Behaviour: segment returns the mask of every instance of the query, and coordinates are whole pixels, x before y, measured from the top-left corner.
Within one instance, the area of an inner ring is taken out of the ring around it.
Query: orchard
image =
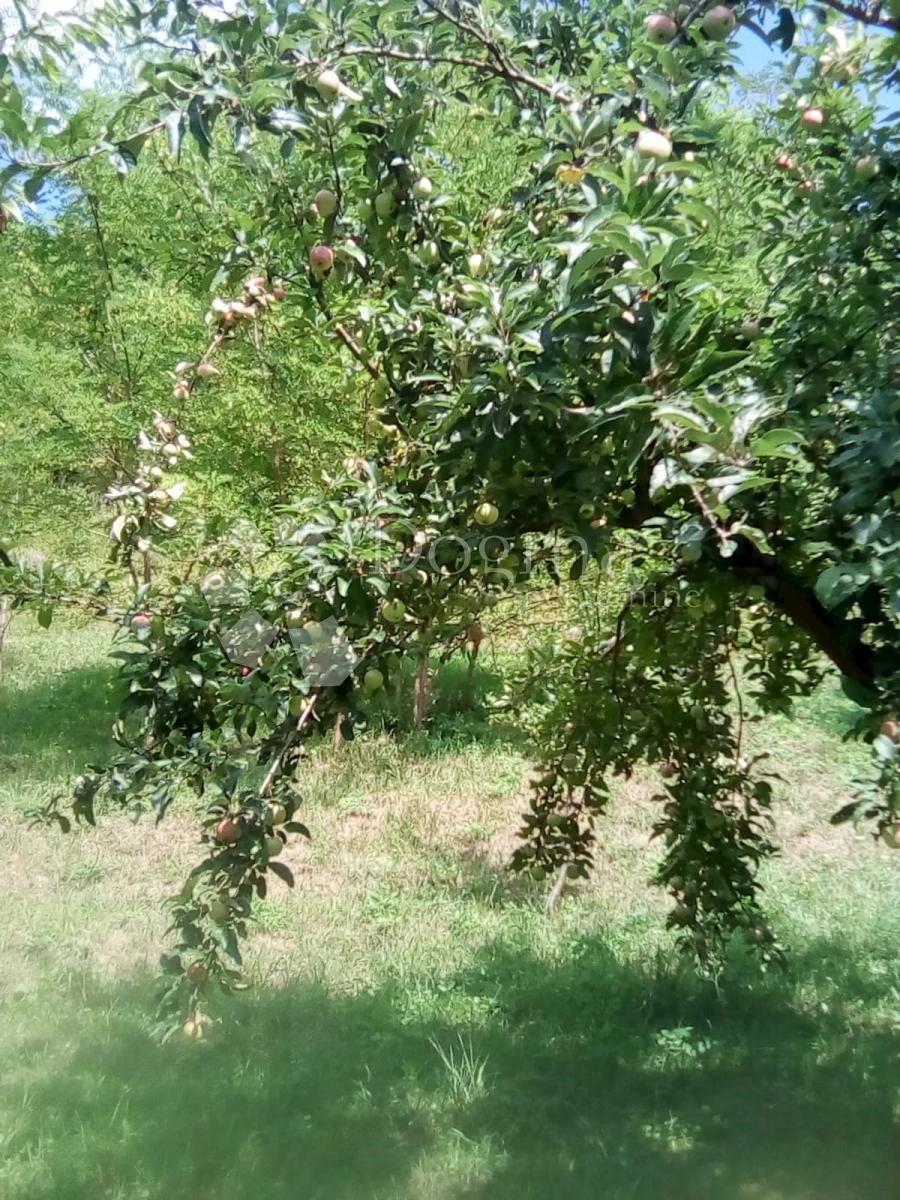
[[[610,554],[627,556],[628,582],[608,629],[571,636],[552,662],[536,659],[508,682],[507,703],[543,697],[533,778],[512,867],[540,881],[588,874],[615,782],[644,764],[659,771],[657,837],[665,848],[653,881],[671,897],[667,925],[703,969],[715,970],[732,938],[770,964],[783,952],[761,902],[759,868],[775,852],[770,817],[780,783],[747,745],[747,724],[810,693],[830,668],[859,709],[855,736],[872,743],[872,772],[833,820],[854,821],[889,847],[900,845],[900,641],[900,430],[897,419],[900,222],[900,145],[885,113],[895,101],[900,21],[895,5],[672,5],[341,1],[190,3],[116,4],[63,24],[55,42],[21,35],[0,59],[0,127],[10,160],[0,173],[3,225],[19,220],[85,159],[107,159],[126,187],[143,151],[189,165],[229,243],[195,323],[206,349],[162,378],[128,465],[110,487],[112,566],[97,575],[4,562],[0,590],[48,626],[56,605],[74,605],[117,622],[125,693],[110,767],[80,777],[71,799],[49,798],[43,816],[68,826],[67,810],[92,823],[100,800],[163,815],[190,794],[203,800],[202,856],[174,903],[166,1011],[189,1038],[201,1038],[210,991],[239,982],[241,936],[272,878],[294,883],[281,850],[311,833],[302,822],[305,747],[312,736],[350,737],[410,659],[417,721],[428,716],[428,653],[476,655],[493,605],[536,578],[597,580]],[[358,450],[317,494],[282,506],[245,541],[199,533],[190,508],[193,404],[228,375],[231,357],[266,337],[326,353],[367,401]],[[48,122],[30,109],[23,79],[57,81],[85,44],[113,56],[127,43],[133,84],[101,128],[91,108]],[[768,39],[794,67],[791,88],[739,120],[730,110],[738,35]],[[446,144],[447,106],[507,149],[515,173],[491,190],[473,183],[464,147]],[[216,168],[236,162],[249,200],[239,214],[219,201]],[[165,550],[193,538],[189,571]]]

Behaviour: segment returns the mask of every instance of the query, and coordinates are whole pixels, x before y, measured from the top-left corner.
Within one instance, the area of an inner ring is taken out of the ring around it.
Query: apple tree
[[[535,572],[605,581],[597,565],[625,554],[630,585],[607,629],[590,627],[510,680],[510,695],[542,696],[539,757],[514,865],[540,879],[553,872],[587,873],[615,778],[646,762],[660,768],[658,834],[665,848],[654,879],[673,896],[668,920],[683,947],[713,966],[734,934],[771,961],[781,950],[760,904],[759,866],[774,850],[770,814],[778,785],[746,743],[752,713],[784,709],[816,685],[829,659],[859,707],[858,734],[873,741],[874,776],[834,819],[862,819],[893,845],[900,821],[896,712],[900,709],[900,524],[900,443],[896,415],[899,213],[897,129],[883,115],[896,75],[899,18],[889,6],[834,3],[805,15],[793,7],[681,5],[342,0],[301,7],[284,0],[111,5],[87,27],[92,46],[142,46],[135,90],[97,138],[72,121],[50,130],[4,124],[12,149],[3,184],[29,199],[70,160],[106,157],[125,171],[153,138],[205,180],[220,158],[241,164],[247,207],[228,216],[232,237],[207,315],[209,350],[181,369],[172,392],[187,429],[210,362],[225,373],[232,349],[264,326],[332,354],[370,399],[365,444],[322,495],[280,508],[246,537],[201,541],[187,569],[159,570],[154,559],[174,528],[188,439],[166,413],[141,437],[138,473],[113,491],[116,551],[134,576],[134,595],[119,611],[128,699],[115,731],[120,751],[110,769],[80,778],[76,803],[87,816],[98,793],[162,814],[185,789],[203,797],[206,855],[173,905],[178,943],[170,960],[173,1002],[236,979],[240,934],[271,873],[290,881],[279,855],[287,836],[302,836],[303,741],[329,726],[348,736],[402,656],[478,642],[480,611]],[[782,96],[741,116],[729,107],[738,24],[778,45],[788,65]],[[491,187],[472,158],[493,144],[499,148]]]

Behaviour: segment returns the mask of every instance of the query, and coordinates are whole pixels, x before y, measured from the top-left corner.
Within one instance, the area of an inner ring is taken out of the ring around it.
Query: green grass
[[[157,828],[110,815],[98,829],[69,835],[29,828],[21,815],[106,751],[112,700],[103,636],[93,629],[39,631],[23,621],[14,624],[0,694],[0,808],[4,822],[0,877],[0,1195],[5,1200],[783,1200],[895,1200],[900,1191],[900,888],[900,856],[825,823],[866,753],[839,740],[851,714],[835,689],[824,689],[791,720],[770,721],[754,735],[786,780],[779,816],[786,854],[768,869],[769,902],[792,953],[786,975],[764,976],[741,964],[715,989],[680,966],[662,927],[663,900],[643,887],[653,859],[646,840],[653,812],[646,780],[624,785],[593,880],[569,894],[550,918],[543,912],[544,886],[511,878],[503,869],[524,795],[525,748],[514,729],[488,728],[477,714],[438,709],[437,736],[371,737],[316,757],[304,806],[314,842],[288,851],[298,888],[276,890],[261,908],[249,955],[253,990],[227,1003],[207,1043],[153,1042],[154,961],[165,940],[159,900],[174,889],[198,850],[188,813]]]

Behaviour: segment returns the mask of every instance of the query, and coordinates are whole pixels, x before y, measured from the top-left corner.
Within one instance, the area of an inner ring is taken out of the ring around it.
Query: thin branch
[[[362,46],[357,45],[343,48],[340,52],[340,57],[373,57],[425,64],[451,65],[465,67],[503,79],[508,82],[519,83],[546,96],[553,101],[566,105],[574,104],[577,98],[565,89],[555,88],[512,66],[499,65],[486,60],[459,55],[433,54],[426,52],[407,52],[388,47]]]
[[[49,161],[36,161],[24,159],[15,159],[10,163],[21,170],[63,170],[103,154],[109,153],[112,148],[110,142],[103,142],[92,146],[85,151],[69,158]],[[119,141],[130,141],[136,138],[147,137],[165,128],[165,121],[158,120]]]
[[[296,725],[292,726],[284,743],[274,758],[258,790],[258,796],[261,801],[268,795],[275,780],[282,769],[285,755],[301,732],[312,715],[318,699],[318,694],[314,692],[297,721]]]

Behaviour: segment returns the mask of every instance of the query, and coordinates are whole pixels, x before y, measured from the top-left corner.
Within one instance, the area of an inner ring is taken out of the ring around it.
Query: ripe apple
[[[636,146],[640,155],[661,160],[667,160],[672,155],[672,142],[663,134],[653,130],[643,129],[637,137]]]
[[[433,194],[433,184],[430,178],[423,176],[416,180],[412,187],[412,194],[416,200],[421,201],[428,199]]]
[[[391,216],[394,211],[396,204],[395,196],[392,189],[384,189],[376,195],[374,203],[375,214],[381,219],[385,220]]]
[[[856,160],[854,167],[854,172],[857,178],[863,181],[870,181],[879,171],[879,164],[877,159],[870,155],[865,155]]]
[[[801,122],[804,127],[810,129],[814,129],[818,128],[824,124],[826,119],[825,113],[821,108],[815,107],[808,107],[803,112],[801,118]]]
[[[729,7],[722,5],[717,5],[707,11],[702,20],[701,25],[702,30],[708,39],[714,41],[725,41],[734,29],[736,24],[736,18],[734,12]]]
[[[402,621],[406,611],[405,606],[401,600],[396,598],[383,602],[381,609],[381,614],[385,621],[394,624]]]
[[[364,676],[363,683],[364,690],[369,693],[374,693],[382,688],[384,681],[384,677],[382,672],[376,668],[372,668],[367,670]]]
[[[218,823],[216,827],[215,834],[216,840],[221,844],[233,844],[239,841],[243,834],[243,827],[240,818],[228,817],[224,817]]]
[[[646,19],[645,28],[650,42],[657,45],[664,45],[671,41],[678,32],[678,27],[675,21],[669,16],[665,14],[653,14]]]
[[[190,386],[186,381],[182,380],[177,383],[173,389],[172,396],[175,401],[187,401],[190,397]]]
[[[192,1040],[202,1040],[204,1036],[203,1025],[199,1019],[189,1019],[182,1025],[182,1031],[185,1036]]]
[[[197,375],[201,378],[208,379],[218,376],[220,373],[217,368],[208,362],[203,361],[198,364],[196,371]]]
[[[467,262],[467,269],[470,276],[474,278],[478,278],[484,274],[486,264],[483,255],[477,252],[473,252],[468,255]]]
[[[280,302],[285,300],[286,296],[286,287],[282,281],[276,281],[272,289],[272,294],[275,300]]]
[[[133,616],[130,623],[133,631],[140,631],[149,628],[152,622],[152,615],[148,612],[144,611],[138,613]]]
[[[479,525],[486,526],[494,525],[499,518],[499,511],[496,505],[486,501],[479,505],[475,513],[475,520]]]
[[[324,219],[330,216],[336,212],[338,206],[338,202],[336,194],[328,188],[322,188],[315,194],[313,202],[316,209],[320,216]]]
[[[272,803],[267,806],[265,817],[265,822],[273,827],[284,824],[287,819],[287,811],[284,805],[277,803]]]
[[[186,976],[191,982],[198,986],[202,986],[207,982],[209,974],[208,970],[205,965],[198,961],[194,961],[187,967]]]
[[[776,159],[776,165],[780,170],[789,171],[793,171],[796,165],[794,160],[790,156],[783,154]]]
[[[884,721],[880,730],[881,735],[886,737],[896,742],[898,741],[898,735],[900,735],[900,726],[897,721],[891,718]]]
[[[267,857],[276,857],[283,851],[285,844],[281,837],[274,835],[269,835],[264,840],[264,845]]]
[[[314,274],[322,274],[326,273],[332,269],[334,264],[334,255],[333,251],[329,246],[320,244],[311,248],[309,252],[309,259],[310,267]]]

